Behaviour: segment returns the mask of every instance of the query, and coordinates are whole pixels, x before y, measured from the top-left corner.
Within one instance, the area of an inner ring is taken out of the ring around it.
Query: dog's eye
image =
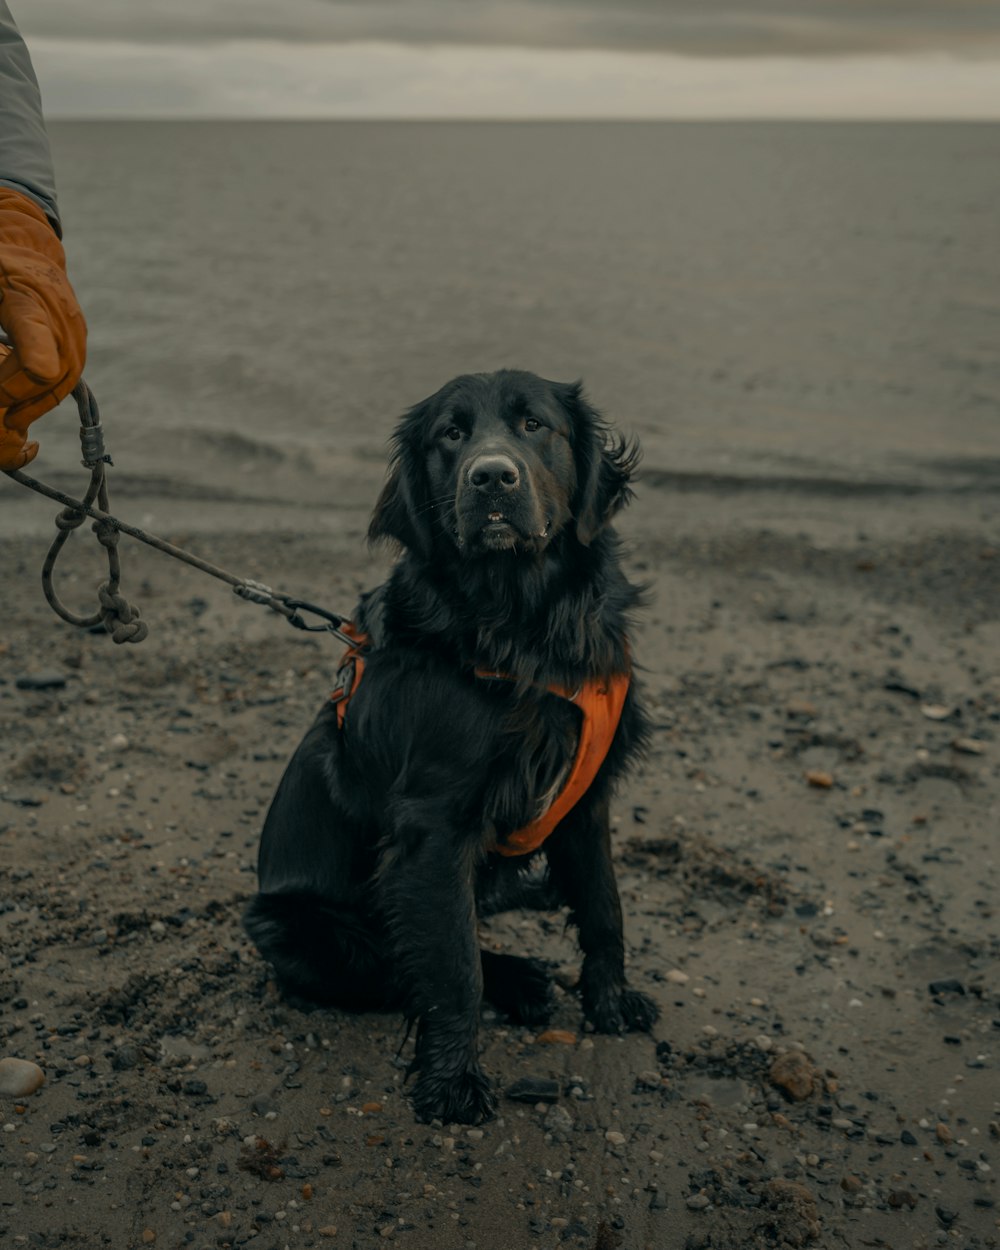
[[[450,441],[459,441],[462,437],[462,433],[458,426],[454,426],[447,427],[443,432],[442,437]]]
[[[524,429],[528,432],[534,432],[541,428],[541,422],[534,418],[527,418],[524,423]]]

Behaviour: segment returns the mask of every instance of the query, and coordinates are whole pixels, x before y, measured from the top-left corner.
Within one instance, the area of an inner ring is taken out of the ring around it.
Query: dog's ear
[[[373,511],[368,530],[368,542],[396,541],[414,553],[426,558],[431,554],[433,538],[422,459],[421,436],[425,416],[423,404],[418,405],[405,416],[394,434],[388,476]]]
[[[636,441],[613,435],[597,411],[584,400],[580,381],[557,388],[558,399],[570,418],[577,475],[577,488],[573,506],[577,536],[580,543],[587,547],[633,497],[630,481],[641,457],[641,449]]]

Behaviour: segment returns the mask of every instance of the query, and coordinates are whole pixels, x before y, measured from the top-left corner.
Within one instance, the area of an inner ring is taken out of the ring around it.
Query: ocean
[[[115,464],[114,489],[159,518],[166,499],[188,509],[226,502],[236,526],[279,512],[283,523],[309,526],[332,510],[368,508],[383,474],[386,440],[399,413],[457,373],[516,366],[556,379],[582,378],[595,405],[644,443],[646,471],[663,480],[909,484],[954,490],[1000,472],[1000,126],[986,124],[253,122],[59,122],[51,127],[70,270],[91,329],[87,378],[99,398]],[[80,481],[73,416],[68,405],[37,426],[43,448],[34,470],[65,485]],[[35,512],[0,501],[11,527],[32,527]]]

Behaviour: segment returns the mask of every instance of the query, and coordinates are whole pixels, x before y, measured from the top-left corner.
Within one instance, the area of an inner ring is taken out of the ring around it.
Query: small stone
[[[913,1192],[905,1190],[891,1190],[888,1195],[888,1204],[894,1209],[901,1209],[904,1207],[911,1209],[915,1208],[917,1204],[917,1197]]]
[[[0,1095],[15,1097],[24,1097],[34,1092],[45,1082],[44,1071],[34,1062],[8,1057],[0,1059]]]
[[[697,1194],[689,1196],[686,1200],[686,1206],[692,1210],[703,1210],[710,1205],[710,1200],[703,1190]]]
[[[665,975],[665,980],[673,984],[682,985],[687,983],[690,979],[689,974],[677,969],[671,969]]]
[[[662,1084],[662,1079],[659,1072],[651,1070],[644,1070],[639,1073],[637,1079],[638,1083],[643,1087],[649,1089],[658,1089]]]
[[[506,1097],[514,1101],[534,1103],[538,1102],[549,1103],[556,1103],[560,1096],[559,1082],[550,1079],[525,1077],[518,1080],[506,1090]]]
[[[113,735],[109,740],[109,746],[112,750],[121,751],[128,749],[129,745],[129,740],[124,734],[119,732]]]
[[[626,1143],[626,1139],[625,1135],[618,1131],[614,1130],[607,1130],[605,1134],[605,1138],[612,1146],[622,1146]]]
[[[127,1071],[135,1068],[139,1061],[139,1053],[137,1048],[130,1043],[125,1043],[114,1052],[111,1062],[112,1068],[117,1071]]]
[[[824,770],[812,769],[805,772],[805,778],[810,786],[815,788],[828,789],[832,788],[834,784],[834,778],[832,774]]]
[[[946,1145],[951,1144],[953,1140],[953,1136],[949,1127],[943,1123],[939,1122],[936,1126],[935,1131],[936,1138],[942,1144]]]
[[[535,1040],[539,1044],[552,1044],[575,1045],[577,1041],[576,1034],[566,1030],[558,1029],[548,1029],[537,1036]]]
[[[83,1054],[73,1059],[74,1066],[81,1068],[86,1068],[92,1065],[91,1056]]]
[[[961,995],[965,995],[965,988],[962,982],[956,978],[942,978],[929,983],[928,988],[929,992],[933,995],[940,995],[946,993],[953,993]]]
[[[18,689],[33,691],[41,691],[65,688],[67,681],[66,676],[53,670],[45,670],[34,674],[27,674],[17,678],[15,684]]]
[[[567,1133],[573,1131],[575,1125],[572,1117],[568,1110],[560,1104],[548,1106],[545,1113],[544,1124],[547,1131]]]
[[[318,1228],[317,1231],[318,1235],[325,1238],[334,1238],[337,1234],[337,1227],[334,1225],[325,1225]]]
[[[952,714],[953,710],[951,707],[943,705],[923,704],[920,710],[924,717],[936,721],[942,721],[948,719]]]
[[[769,1081],[792,1101],[803,1101],[810,1097],[814,1089],[816,1080],[816,1070],[805,1055],[798,1051],[790,1051],[774,1059],[769,1072]]]
[[[817,715],[817,710],[814,704],[804,699],[790,700],[786,706],[786,714],[790,717],[815,718]]]
[[[142,1230],[141,1239],[144,1244],[153,1244],[156,1240],[156,1235],[155,1231],[149,1228]]]
[[[967,737],[956,737],[951,744],[953,749],[961,753],[980,755],[984,753],[986,749],[986,744],[980,740]]]
[[[376,1114],[382,1111],[383,1107],[381,1103],[372,1101],[374,1102],[367,1102],[362,1105],[362,1113],[367,1115]]]

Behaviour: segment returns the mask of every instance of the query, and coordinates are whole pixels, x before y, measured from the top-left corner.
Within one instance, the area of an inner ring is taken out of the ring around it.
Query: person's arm
[[[52,161],[44,123],[39,89],[27,49],[15,24],[6,0],[0,0],[0,186],[7,186],[28,195],[40,205],[60,237],[61,231]]]
[[[29,424],[58,404],[72,389],[81,375],[86,351],[86,325],[66,273],[52,163],[37,83],[28,53],[5,0],[0,0],[0,327],[12,345],[0,347],[0,470],[20,469],[34,458],[39,445],[27,439]]]

